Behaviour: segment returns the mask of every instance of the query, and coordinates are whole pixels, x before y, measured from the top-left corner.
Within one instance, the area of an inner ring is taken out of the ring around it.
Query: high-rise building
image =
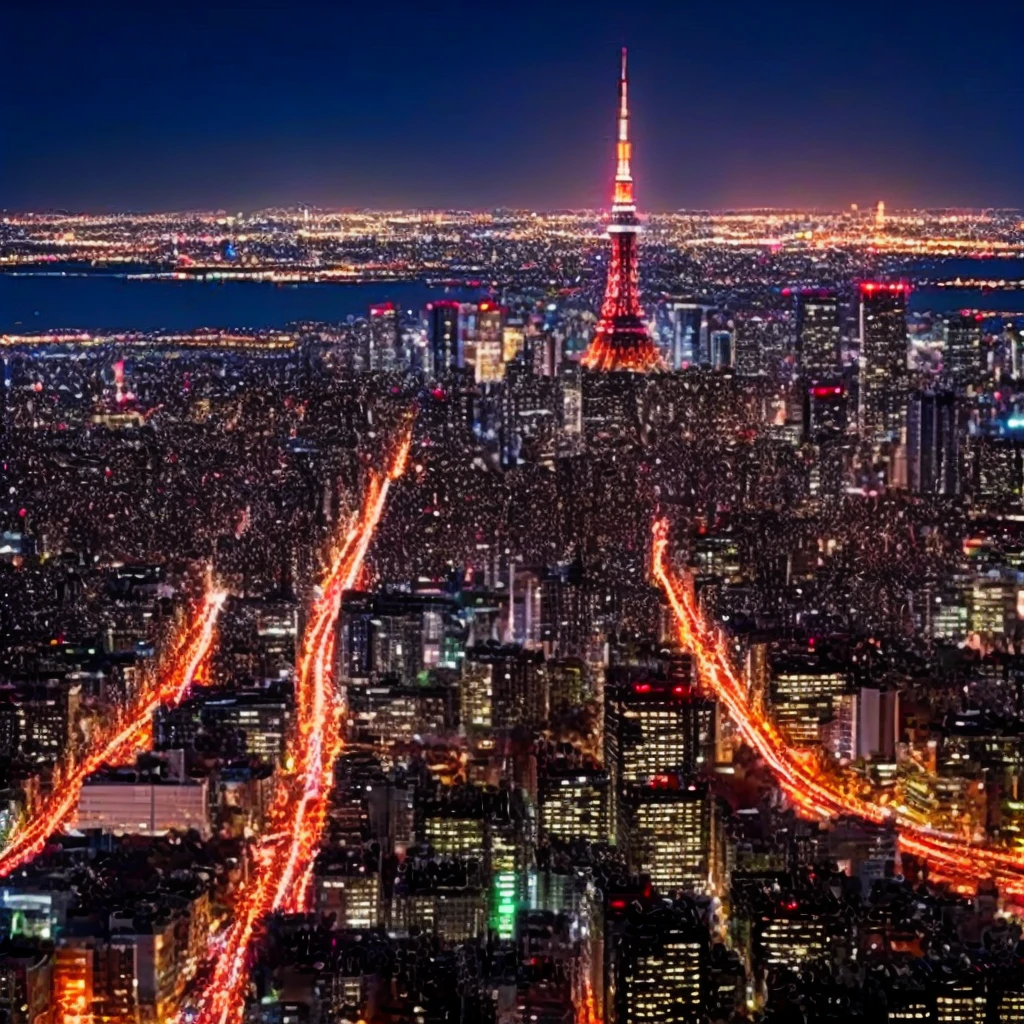
[[[667,304],[670,335],[670,365],[673,371],[702,362],[702,355],[707,349],[708,324],[707,315],[710,307],[697,302],[681,301],[672,301]]]
[[[840,324],[838,298],[826,290],[803,290],[797,295],[796,312],[796,336],[800,375],[809,383],[834,380],[840,372]]]
[[[688,681],[682,678],[673,680],[643,679],[622,682],[610,677],[605,687],[605,719],[606,762],[615,782],[621,786],[637,783],[646,783],[658,775],[676,772],[691,776],[711,768],[713,763],[715,708],[713,703],[696,695]]]
[[[787,336],[790,329],[789,322],[783,317],[773,314],[757,312],[743,312],[734,317],[734,367],[737,375],[747,377],[773,375],[779,370],[788,348]]]
[[[904,421],[908,383],[906,315],[906,300],[909,289],[907,285],[865,282],[860,285],[859,323],[860,327],[860,431],[863,439],[870,442],[899,441]]]
[[[319,913],[336,915],[339,928],[364,929],[379,927],[382,922],[382,896],[380,872],[372,862],[358,851],[345,851],[341,852],[327,851],[316,860],[313,879],[313,903]]]
[[[438,300],[427,304],[428,326],[428,335],[432,359],[432,367],[434,376],[441,376],[453,368],[461,368],[464,362],[463,343],[461,332],[460,304],[453,300]]]
[[[612,833],[618,830],[619,805],[631,785],[648,783],[665,773],[677,773],[685,777],[693,777],[712,768],[715,758],[716,704],[695,694],[688,680],[681,677],[669,680],[644,679],[621,681],[611,678],[605,685],[605,760],[612,786]]]
[[[562,390],[561,415],[561,426],[565,442],[572,446],[581,437],[583,424],[582,420],[583,404],[581,375],[578,364],[567,362],[560,367],[559,380]]]
[[[418,928],[449,943],[467,942],[486,934],[488,923],[488,894],[480,879],[480,874],[465,858],[457,858],[450,860],[428,862],[422,866],[414,861],[407,861],[395,882],[392,906],[392,926],[402,930]]]
[[[1024,482],[1024,446],[1015,438],[983,436],[972,440],[971,449],[970,483],[974,500],[981,505],[1002,508],[1016,508],[1020,506]]]
[[[962,408],[955,393],[914,393],[909,398],[907,418],[907,483],[911,492],[952,496],[962,491],[962,444],[966,436],[966,425],[961,428]]]
[[[505,385],[502,389],[500,423],[503,464],[511,465],[517,462],[525,446],[544,451],[554,447],[559,433],[558,397],[559,379],[537,375],[532,360],[526,361],[531,352],[528,345],[522,356],[505,367]]]
[[[609,838],[609,810],[610,802],[608,774],[601,768],[591,765],[572,765],[554,761],[546,765],[538,780],[538,798],[541,833],[564,839],[583,838],[593,843],[606,843]]]
[[[770,687],[770,697],[773,716],[790,743],[797,746],[817,746],[822,740],[822,726],[834,715],[837,699],[850,687],[847,672],[822,666],[812,662],[787,662],[775,666]]]
[[[516,645],[470,647],[466,652],[466,662],[490,669],[489,694],[491,728],[510,729],[523,725],[541,726],[547,719],[547,680],[542,652],[526,650]]]
[[[398,314],[393,303],[388,301],[369,307],[369,369],[374,370],[382,370],[390,368],[400,361],[401,338]]]
[[[782,968],[797,969],[802,964],[822,957],[827,954],[833,938],[841,937],[833,928],[835,922],[818,910],[813,901],[806,901],[796,897],[780,896],[770,914],[763,915],[754,924],[754,951],[762,967],[772,971]]]
[[[16,698],[21,753],[28,759],[49,764],[59,763],[73,744],[76,730],[76,719],[82,696],[81,683],[70,684],[61,678],[28,682],[18,686]]]
[[[605,942],[610,958],[608,983],[610,1019],[631,1024],[667,1024],[700,1020],[704,1011],[709,979],[709,938],[706,926],[699,922],[695,911],[686,912],[673,907],[663,909],[656,919],[649,915],[629,923],[612,942]]]
[[[582,360],[584,366],[591,370],[645,372],[662,367],[662,359],[644,321],[638,293],[639,278],[637,248],[639,229],[634,198],[629,130],[627,55],[624,47],[621,56],[617,141],[617,162],[611,220],[608,229],[612,244],[605,294],[596,333]]]
[[[473,369],[476,383],[498,381],[502,379],[504,365],[503,354],[503,323],[504,315],[501,305],[490,300],[482,300],[478,303],[465,303],[461,308],[461,333],[463,340],[465,365]]]
[[[982,341],[982,316],[965,311],[947,318],[945,322],[945,347],[943,361],[943,374],[951,387],[959,392],[979,383],[984,373]]]
[[[649,877],[656,890],[665,894],[677,891],[708,893],[720,879],[721,840],[715,802],[706,784],[685,780],[676,775],[655,776],[650,784],[630,786],[623,796],[618,824],[618,845],[626,854],[632,871]]]
[[[443,806],[425,809],[422,831],[424,840],[437,856],[483,860],[488,852],[487,824],[483,816],[474,810]]]
[[[840,384],[814,384],[806,388],[804,395],[804,439],[811,443],[821,445],[839,441],[846,435],[848,416],[848,396],[845,388]]]
[[[710,364],[712,368],[717,370],[732,369],[734,361],[734,344],[733,331],[726,329],[719,329],[711,332],[709,339],[710,351]]]
[[[51,994],[54,957],[52,950],[45,950],[30,946],[22,948],[15,945],[0,955],[0,1010],[8,1024],[43,1024],[51,1019]]]
[[[342,666],[348,679],[389,678],[412,683],[423,671],[438,667],[456,667],[448,660],[451,654],[447,646],[446,621],[454,606],[447,598],[428,594],[381,594],[374,597],[353,592],[346,596],[342,612]]]

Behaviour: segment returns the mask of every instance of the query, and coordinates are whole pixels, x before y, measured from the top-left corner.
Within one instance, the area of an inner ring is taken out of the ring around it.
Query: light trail
[[[51,793],[29,819],[18,827],[0,854],[0,877],[4,877],[33,858],[45,847],[47,840],[64,826],[76,809],[86,778],[105,764],[122,762],[150,744],[153,715],[162,704],[175,705],[181,702],[205,664],[212,648],[218,616],[226,598],[226,593],[210,588],[200,606],[176,637],[165,659],[165,665],[146,682],[127,708],[108,725],[101,727],[87,754],[72,765],[67,772],[54,778]]]
[[[750,703],[745,687],[734,667],[721,631],[708,626],[696,606],[690,589],[667,564],[668,522],[661,519],[654,524],[652,574],[668,598],[675,619],[680,643],[694,654],[703,679],[724,706],[745,742],[765,761],[794,807],[806,817],[829,819],[847,815],[878,824],[892,823],[897,829],[901,848],[926,862],[934,876],[950,883],[958,892],[974,892],[979,884],[993,879],[1004,894],[1019,903],[1024,897],[1024,861],[1018,854],[973,843],[959,836],[921,825],[894,808],[878,805],[847,791],[826,776],[810,759],[802,758],[792,751],[773,723]]]
[[[244,1010],[251,942],[264,918],[276,910],[299,913],[307,908],[315,859],[327,817],[335,763],[343,747],[342,728],[343,705],[336,692],[334,673],[336,630],[343,593],[354,586],[385,507],[391,483],[404,473],[411,444],[410,429],[394,451],[386,474],[372,473],[358,518],[339,543],[311,611],[297,661],[295,688],[296,719],[290,747],[294,760],[289,771],[281,775],[268,817],[267,834],[257,848],[250,880],[237,898],[235,920],[229,929],[209,983],[199,1000],[197,1024],[234,1024],[241,1021]]]

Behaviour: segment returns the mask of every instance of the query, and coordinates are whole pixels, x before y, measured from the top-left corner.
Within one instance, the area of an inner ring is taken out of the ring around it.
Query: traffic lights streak
[[[85,780],[104,764],[122,762],[150,744],[153,713],[163,704],[176,705],[183,699],[205,664],[212,647],[217,619],[227,594],[210,588],[199,607],[176,636],[160,670],[149,675],[130,705],[107,726],[101,726],[87,753],[54,782],[51,793],[32,816],[17,828],[8,844],[0,854],[0,877],[5,876],[30,860],[44,848],[48,838],[63,827],[74,812]]]
[[[654,524],[652,568],[654,578],[666,594],[674,616],[680,643],[694,654],[703,680],[727,711],[745,742],[764,760],[797,810],[809,817],[828,818],[851,816],[875,823],[891,822],[897,827],[901,849],[926,862],[934,877],[943,879],[962,892],[974,892],[979,883],[994,880],[1006,896],[1019,903],[1024,897],[1024,857],[1011,851],[995,849],[953,834],[919,824],[895,808],[867,801],[826,774],[814,760],[793,752],[771,721],[750,703],[743,683],[734,667],[722,634],[705,623],[688,586],[667,563],[668,523],[661,519]]]
[[[198,1024],[230,1024],[241,1020],[244,1010],[250,945],[264,917],[277,909],[295,913],[306,908],[313,867],[327,815],[334,764],[342,748],[342,704],[335,690],[334,665],[336,630],[343,593],[354,586],[384,509],[391,482],[403,474],[412,438],[408,432],[393,455],[386,475],[372,474],[359,515],[338,546],[310,614],[297,661],[295,687],[296,719],[289,746],[292,761],[288,770],[281,775],[269,815],[266,836],[256,850],[251,876],[236,899],[235,915],[209,983],[199,999]]]

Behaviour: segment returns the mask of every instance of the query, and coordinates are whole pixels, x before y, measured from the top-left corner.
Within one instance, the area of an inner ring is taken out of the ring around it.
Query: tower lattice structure
[[[629,130],[627,51],[623,47],[621,59],[617,139],[617,161],[611,217],[608,230],[611,241],[611,255],[604,297],[596,333],[581,363],[590,370],[645,372],[664,368],[664,364],[645,324],[639,299],[638,264],[638,235],[640,230],[634,197]]]

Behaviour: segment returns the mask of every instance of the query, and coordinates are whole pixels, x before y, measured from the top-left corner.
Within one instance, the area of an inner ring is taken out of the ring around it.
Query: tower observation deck
[[[662,359],[643,320],[643,311],[639,301],[637,244],[640,227],[637,217],[631,168],[631,145],[629,134],[627,51],[622,48],[617,129],[617,162],[611,216],[608,231],[611,242],[611,254],[605,292],[596,333],[581,362],[587,369],[606,372],[623,371],[644,373],[665,368]]]

